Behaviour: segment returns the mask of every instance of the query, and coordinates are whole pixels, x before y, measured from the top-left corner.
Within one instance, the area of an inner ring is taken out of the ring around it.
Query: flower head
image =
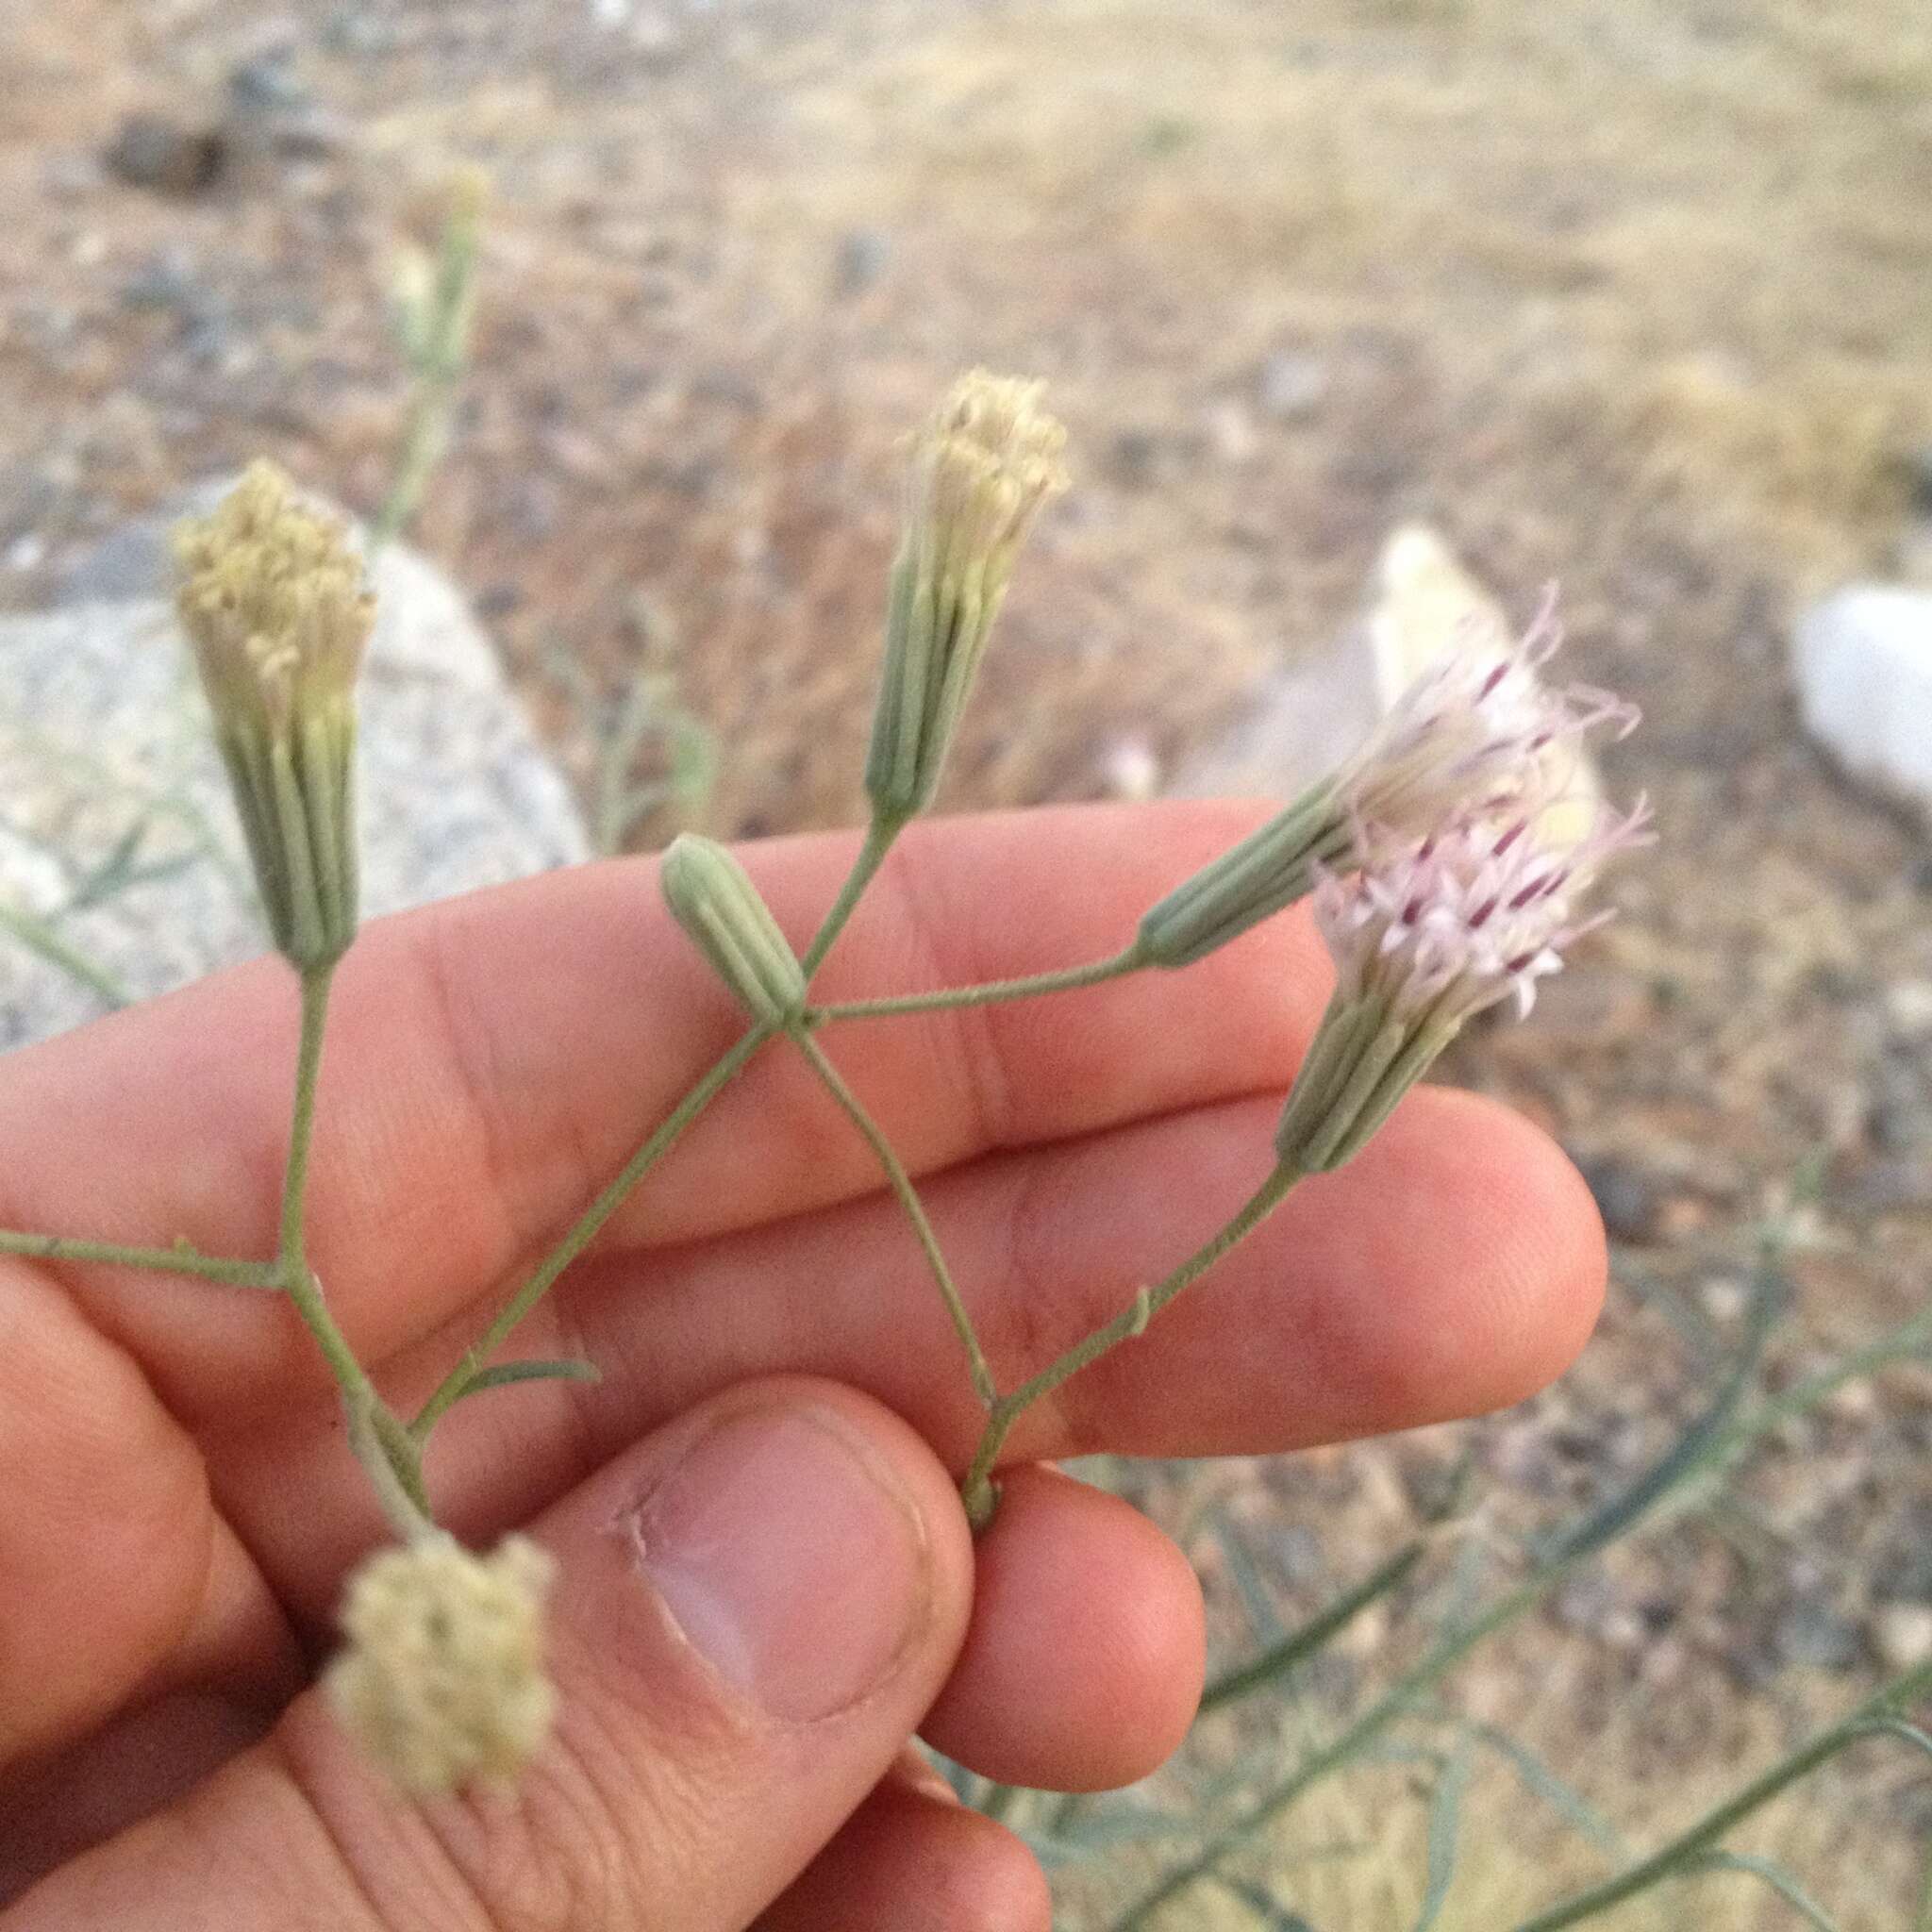
[[[1419,841],[1366,827],[1357,838],[1362,870],[1349,876],[1323,871],[1314,894],[1314,915],[1337,966],[1337,985],[1275,1133],[1278,1156],[1305,1172],[1326,1171],[1353,1158],[1472,1015],[1508,997],[1526,1014],[1539,979],[1559,969],[1565,949],[1609,914],[1584,915],[1580,902],[1607,857],[1646,838],[1644,807],[1620,818],[1596,806],[1576,838],[1552,836],[1554,801],[1540,791],[1522,795],[1506,814],[1470,813]]]
[[[1065,485],[1060,460],[1065,429],[1038,406],[1042,385],[974,372],[961,378],[915,441],[907,477],[902,541],[891,571],[884,675],[865,781],[876,813],[894,820],[909,817],[929,804],[1025,531],[1043,500]]]
[[[1598,817],[1594,777],[1583,746],[1586,733],[1606,723],[1626,731],[1638,722],[1635,708],[1593,689],[1547,685],[1540,674],[1561,641],[1548,599],[1526,635],[1514,641],[1479,610],[1467,615],[1457,647],[1436,656],[1409,684],[1364,744],[1337,773],[1314,784],[1265,824],[1175,889],[1141,920],[1140,948],[1151,962],[1171,968],[1191,963],[1310,892],[1325,871],[1346,874],[1372,862],[1370,841],[1426,841],[1442,826],[1525,808],[1533,798],[1544,828],[1564,839],[1575,836]]]
[[[268,461],[256,461],[209,516],[181,524],[174,541],[181,579],[176,604],[217,718],[284,735],[321,709],[348,706],[373,622],[375,603],[341,523],[304,505],[282,471]]]
[[[374,600],[341,525],[302,504],[283,473],[258,461],[208,517],[181,525],[175,541],[181,579],[176,607],[193,649],[272,931],[280,949],[302,971],[331,964],[352,941],[357,924],[358,875],[354,824],[355,683],[374,621]]]
[[[1450,821],[1542,791],[1553,805],[1575,790],[1585,734],[1607,724],[1624,736],[1639,722],[1636,708],[1612,695],[1581,685],[1556,686],[1541,675],[1563,640],[1551,591],[1526,633],[1517,641],[1478,610],[1465,617],[1457,645],[1435,657],[1399,695],[1373,735],[1339,774],[1339,792],[1347,810],[1360,823],[1422,839]]]
[[[1315,918],[1333,955],[1345,996],[1385,999],[1398,1014],[1461,1019],[1510,996],[1522,1016],[1531,1008],[1537,980],[1559,969],[1565,947],[1611,915],[1579,916],[1577,905],[1607,857],[1643,837],[1648,813],[1642,805],[1621,819],[1599,806],[1579,838],[1556,841],[1543,829],[1544,815],[1559,803],[1536,794],[1518,800],[1510,814],[1468,816],[1418,841],[1368,832],[1362,871],[1345,877],[1324,872],[1314,894]]]
[[[508,1537],[488,1557],[474,1555],[439,1531],[405,1546],[386,1548],[366,1561],[351,1579],[341,1622],[349,1645],[326,1673],[326,1692],[341,1721],[374,1759],[405,1790],[424,1795],[454,1790],[474,1781],[502,1783],[513,1778],[549,1735],[556,1695],[543,1668],[543,1604],[556,1569],[551,1557],[522,1537]]]

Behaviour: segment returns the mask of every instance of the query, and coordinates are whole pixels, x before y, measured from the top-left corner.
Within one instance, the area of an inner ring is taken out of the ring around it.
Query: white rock
[[[208,740],[203,701],[168,603],[153,598],[76,606],[0,622],[0,768],[8,773],[6,809],[0,816],[0,908],[40,918],[138,997],[156,993],[266,949],[227,791]],[[372,916],[583,858],[589,843],[568,788],[528,727],[485,636],[450,583],[419,555],[394,544],[376,566],[379,614],[362,690],[361,802],[364,914]],[[70,974],[0,934],[0,1048],[43,1037],[95,1015],[104,1002]]]
[[[1256,691],[1248,712],[1224,740],[1183,766],[1170,789],[1178,795],[1247,794],[1291,796],[1332,770],[1354,752],[1413,679],[1441,657],[1511,627],[1506,612],[1488,589],[1470,573],[1440,532],[1423,524],[1396,527],[1382,546],[1361,618],[1330,641],[1273,673]],[[1570,749],[1563,756],[1569,796],[1555,811],[1588,815],[1600,790],[1589,753]]]
[[[1807,609],[1798,621],[1793,637],[1792,666],[1805,726],[1848,774],[1900,800],[1932,808],[1932,593],[1882,584],[1854,584],[1832,593]]]
[[[1895,1672],[1914,1669],[1932,1658],[1932,1607],[1916,1604],[1893,1604],[1883,1607],[1876,1619],[1873,1634],[1883,1663]]]

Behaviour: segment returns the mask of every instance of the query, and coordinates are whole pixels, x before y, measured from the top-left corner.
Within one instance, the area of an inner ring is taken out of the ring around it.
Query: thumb
[[[712,1400],[618,1457],[530,1527],[559,1566],[550,1622],[550,1664],[559,1701],[556,1733],[512,1790],[408,1802],[361,1757],[316,1691],[297,1700],[269,1740],[238,1757],[186,1800],[48,1877],[0,1922],[8,1932],[139,1923],[153,1932],[225,1932],[268,1925],[344,1932],[560,1932],[599,1925],[739,1932],[798,1874],[888,1770],[941,1686],[962,1638],[971,1596],[971,1539],[945,1472],[912,1430],[869,1399],[830,1384],[791,1379],[745,1385]]]

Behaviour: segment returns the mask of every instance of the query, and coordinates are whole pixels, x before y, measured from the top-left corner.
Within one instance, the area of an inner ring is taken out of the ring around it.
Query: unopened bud
[[[326,1695],[346,1730],[395,1782],[413,1794],[431,1795],[477,1783],[509,1783],[544,1742],[557,1701],[543,1661],[543,1607],[555,1573],[554,1559],[531,1541],[512,1535],[486,1557],[472,1554],[444,1533],[435,1532],[405,1546],[385,1548],[367,1560],[351,1578],[341,1622],[349,1644],[325,1674]]]
[[[698,835],[683,834],[664,852],[659,868],[660,890],[670,910],[732,992],[760,1023],[778,1029],[791,1024],[803,1008],[807,988],[800,962],[749,877],[724,846]]]
[[[903,536],[891,576],[883,681],[867,766],[866,788],[878,818],[902,821],[925,808],[938,788],[945,758],[1025,531],[1041,502],[1065,485],[1059,458],[1065,429],[1038,407],[1041,385],[974,372],[960,379],[914,443],[908,479]]]
[[[175,543],[181,578],[176,607],[193,649],[274,938],[279,949],[302,971],[334,963],[354,939],[358,909],[353,772],[356,734],[355,684],[374,619],[374,600],[341,524],[301,504],[287,477],[272,464],[258,461],[208,517],[179,525]]]
[[[1163,968],[1177,968],[1192,963],[1312,891],[1324,865],[1337,863],[1352,847],[1353,834],[1334,783],[1323,783],[1311,788],[1261,827],[1191,876],[1148,911],[1140,924],[1138,949],[1140,956]]]

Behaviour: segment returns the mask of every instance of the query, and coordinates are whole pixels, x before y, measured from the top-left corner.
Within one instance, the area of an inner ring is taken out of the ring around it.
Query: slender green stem
[[[671,1150],[714,1098],[730,1083],[772,1035],[765,1027],[753,1027],[706,1073],[599,1194],[495,1318],[484,1335],[469,1349],[408,1426],[410,1434],[420,1442],[563,1271],[580,1255],[643,1176]]]
[[[350,1407],[376,1400],[369,1377],[333,1319],[307,1258],[305,1213],[319,1079],[334,968],[332,964],[304,971],[301,982],[301,1018],[289,1145],[284,1173],[276,1265],[282,1286],[317,1343]]]
[[[998,1390],[968,1310],[953,1278],[940,1244],[913,1184],[889,1140],[814,1040],[801,1028],[793,1037],[799,1049],[873,1151],[911,1224],[936,1280],[953,1325],[967,1355],[972,1383],[982,1402],[991,1410],[998,1403]]]
[[[979,1445],[960,1490],[970,1521],[978,1528],[990,1522],[995,1501],[991,1474],[1010,1429],[1028,1407],[1122,1342],[1141,1334],[1156,1315],[1257,1228],[1303,1176],[1298,1167],[1284,1163],[1274,1168],[1257,1190],[1227,1224],[1154,1288],[1142,1288],[1124,1310],[1065,1352],[1052,1363],[994,1403]]]
[[[832,906],[799,962],[808,983],[831,950],[887,857],[905,824],[903,819],[874,817],[869,824],[859,854]]]
[[[133,996],[122,978],[58,931],[48,921],[24,908],[0,902],[0,930],[5,930],[42,958],[58,967],[113,1008],[128,1006]]]
[[[1488,1638],[1535,1606],[1557,1580],[1583,1558],[1573,1556],[1541,1567],[1470,1624],[1444,1634],[1417,1663],[1369,1709],[1211,1839],[1193,1858],[1172,1873],[1136,1902],[1117,1924],[1114,1932],[1140,1932],[1158,1908],[1214,1870],[1220,1861],[1316,1786],[1355,1759]]]
[[[892,1016],[994,1004],[1095,986],[1141,970],[1149,963],[1136,943],[1109,958],[1057,972],[924,993],[837,1003],[811,1008],[812,1023]]]
[[[278,1257],[285,1272],[293,1279],[307,1273],[304,1216],[318,1082],[334,968],[330,965],[306,972],[302,975],[301,1018],[289,1150],[285,1169],[279,1226]]]
[[[1597,1916],[1658,1881],[1682,1872],[1693,1859],[1716,1847],[1734,1826],[1795,1782],[1853,1743],[1874,1733],[1874,1725],[1932,1691],[1932,1662],[1904,1673],[1841,1719],[1787,1755],[1651,1857],[1521,1923],[1516,1932],[1553,1932]]]
[[[7,1231],[0,1233],[0,1251],[38,1259],[119,1265],[204,1278],[229,1285],[277,1291],[284,1285],[278,1263],[208,1256],[185,1242],[163,1248],[131,1246],[56,1236]]]
[[[754,1026],[695,1083],[560,1240],[433,1393],[408,1426],[408,1434],[419,1445],[523,1319],[591,1241],[632,1191],[772,1036],[769,1027]],[[840,892],[801,962],[808,977],[833,944],[889,851],[901,824],[875,820]]]

